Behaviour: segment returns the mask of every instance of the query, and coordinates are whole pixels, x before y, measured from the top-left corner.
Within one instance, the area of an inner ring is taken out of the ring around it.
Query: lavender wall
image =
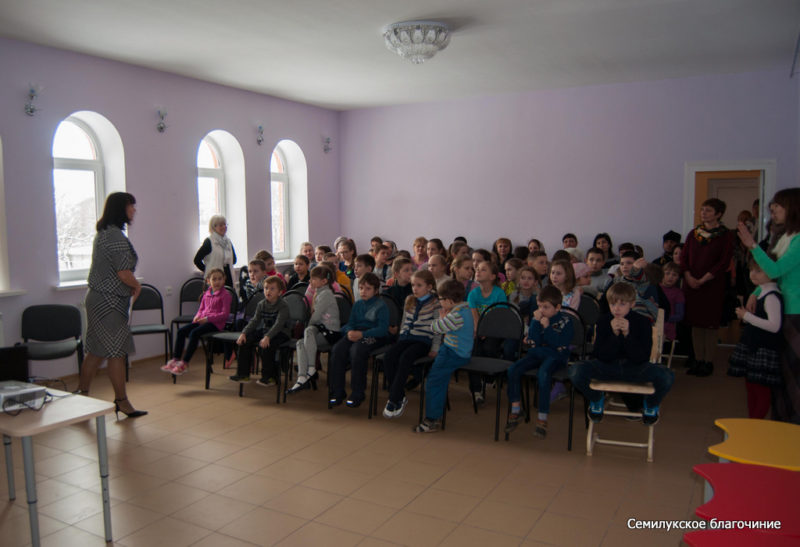
[[[663,232],[681,227],[685,162],[777,159],[778,188],[797,185],[798,85],[782,71],[564,89],[426,104],[349,111],[342,115],[342,229],[364,246],[375,233],[391,238],[407,249],[417,235],[438,236],[448,244],[455,235],[465,235],[473,246],[488,246],[497,236],[510,236],[515,244],[525,244],[531,236],[543,240],[549,252],[559,248],[562,234],[573,230],[584,250],[598,231],[608,231],[616,243],[631,239],[643,245],[650,256],[658,254]]]
[[[6,344],[19,340],[21,311],[28,305],[46,302],[77,304],[86,290],[55,291],[58,280],[52,178],[51,142],[58,122],[77,110],[93,110],[112,121],[124,143],[127,189],[138,198],[138,213],[129,235],[141,259],[136,274],[163,290],[168,284],[176,289],[193,271],[192,258],[197,248],[196,157],[199,142],[210,130],[223,129],[236,136],[244,153],[247,182],[247,220],[248,244],[251,252],[270,247],[268,175],[268,159],[275,144],[283,138],[295,140],[305,153],[308,169],[310,235],[313,240],[329,240],[339,231],[339,145],[329,155],[322,152],[321,136],[337,139],[340,113],[93,57],[18,42],[0,39],[0,134],[3,144],[11,289],[26,289],[26,295],[0,297]],[[44,87],[36,106],[42,109],[32,118],[22,112],[29,81]],[[156,336],[137,339],[137,358],[163,352]],[[168,111],[166,133],[156,133],[155,105],[164,105]],[[177,315],[177,295],[168,299],[166,317]],[[264,125],[265,144],[260,147],[255,143],[257,123]],[[74,358],[66,366],[75,368]],[[70,372],[60,366],[58,373]]]

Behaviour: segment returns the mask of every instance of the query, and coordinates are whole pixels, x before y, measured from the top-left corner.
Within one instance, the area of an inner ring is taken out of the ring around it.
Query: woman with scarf
[[[196,254],[193,262],[198,269],[204,272],[204,276],[213,269],[221,269],[225,274],[225,285],[234,288],[233,281],[232,268],[236,261],[236,255],[230,240],[226,235],[227,229],[227,223],[224,215],[213,215],[209,222],[209,237],[204,240],[202,245]]]
[[[681,258],[681,268],[684,278],[684,289],[686,304],[684,321],[692,327],[692,337],[695,355],[695,362],[691,363],[688,373],[700,376],[709,376],[713,371],[713,364],[718,338],[718,329],[721,323],[727,282],[725,274],[731,266],[734,245],[734,232],[725,227],[720,221],[727,205],[715,197],[702,202],[700,213],[701,223],[687,235]]]
[[[777,192],[770,203],[771,222],[772,226],[783,226],[783,233],[778,237],[773,237],[766,252],[757,243],[745,224],[740,223],[738,229],[741,242],[749,251],[753,258],[769,277],[777,283],[782,293],[784,304],[783,330],[785,345],[783,349],[782,370],[784,389],[776,394],[773,409],[773,419],[800,423],[800,239],[800,188],[794,187]],[[748,310],[752,311],[755,306],[755,299],[752,295],[748,302]]]

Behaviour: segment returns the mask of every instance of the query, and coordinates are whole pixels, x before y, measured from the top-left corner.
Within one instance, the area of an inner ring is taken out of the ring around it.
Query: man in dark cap
[[[663,235],[663,246],[664,254],[654,262],[663,267],[667,263],[672,261],[672,257],[674,249],[681,242],[681,235],[673,230],[671,230]]]

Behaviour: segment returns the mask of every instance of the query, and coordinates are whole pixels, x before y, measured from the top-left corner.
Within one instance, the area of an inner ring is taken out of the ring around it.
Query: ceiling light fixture
[[[431,58],[439,51],[447,47],[450,39],[450,32],[448,27],[442,23],[431,21],[408,21],[388,25],[384,30],[383,34],[387,48],[415,64],[420,64]]]

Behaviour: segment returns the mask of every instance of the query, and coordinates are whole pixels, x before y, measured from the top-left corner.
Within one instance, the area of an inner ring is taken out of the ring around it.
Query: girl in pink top
[[[181,375],[185,372],[202,336],[209,333],[217,332],[222,330],[229,315],[232,296],[225,288],[225,276],[221,269],[212,269],[208,274],[206,281],[211,287],[204,293],[198,310],[192,322],[178,330],[173,352],[173,358],[160,368],[164,371],[176,375]],[[184,351],[187,336],[189,341]]]

